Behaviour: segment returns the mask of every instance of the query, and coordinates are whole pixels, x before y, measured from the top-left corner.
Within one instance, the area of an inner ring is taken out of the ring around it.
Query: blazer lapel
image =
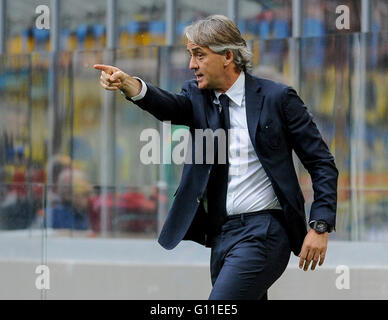
[[[260,85],[256,79],[247,73],[246,74],[245,85],[246,109],[247,121],[250,139],[256,151],[257,151],[256,138],[256,133],[263,105],[264,96],[260,94]]]

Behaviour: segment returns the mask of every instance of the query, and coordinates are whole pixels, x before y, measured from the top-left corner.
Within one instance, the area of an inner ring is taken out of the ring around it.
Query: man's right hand
[[[101,70],[100,83],[104,89],[114,91],[118,89],[124,92],[126,96],[131,97],[135,96],[139,94],[141,90],[141,82],[132,77],[116,67],[107,65],[99,64],[94,64],[94,69]]]

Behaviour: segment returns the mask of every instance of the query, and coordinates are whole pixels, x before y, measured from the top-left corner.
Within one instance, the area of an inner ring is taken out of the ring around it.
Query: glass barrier
[[[45,218],[44,203],[45,185],[41,183],[23,183],[23,178],[32,181],[36,172],[32,170],[26,173],[19,170],[14,172],[13,177],[20,182],[14,183],[0,183],[0,263],[2,272],[0,276],[1,286],[7,290],[0,290],[0,299],[44,299],[48,289],[40,275],[47,264],[47,250],[46,250],[47,238],[46,231],[43,226]]]
[[[89,184],[82,173],[77,170],[64,169],[59,176],[58,184],[47,187],[46,217],[45,226],[50,232],[50,237],[70,237],[91,238],[102,237],[125,238],[155,238],[157,233],[158,209],[163,204],[167,203],[168,199],[158,188],[153,186],[129,187],[118,188],[97,186]]]
[[[151,46],[111,51],[86,51],[50,53],[34,53],[27,55],[4,55],[0,57],[0,111],[0,183],[10,186],[20,183],[37,183],[45,186],[48,218],[57,217],[62,210],[71,217],[80,200],[88,209],[86,229],[79,229],[83,220],[72,221],[72,225],[61,235],[74,237],[86,230],[85,236],[122,237],[156,237],[179,182],[182,165],[171,163],[145,163],[140,156],[150,138],[140,139],[147,129],[156,134],[162,146],[158,153],[169,153],[177,142],[171,139],[171,134],[181,126],[166,127],[119,94],[108,95],[99,85],[99,71],[92,69],[95,63],[114,64],[128,73],[173,92],[179,92],[183,82],[194,76],[188,67],[189,60],[185,47],[157,47]],[[309,109],[329,148],[334,155],[339,172],[337,232],[332,235],[333,239],[373,241],[387,239],[384,232],[388,223],[385,216],[388,168],[386,160],[388,152],[387,109],[387,33],[382,33],[333,35],[322,37],[275,39],[249,42],[253,52],[253,74],[294,86]],[[71,197],[64,202],[71,207],[53,207],[51,198],[65,169],[73,171]],[[295,161],[305,197],[307,214],[313,199],[310,177],[295,156]],[[78,194],[78,178],[82,180],[81,189],[88,194],[82,201]],[[110,169],[114,174],[110,183],[103,183],[103,178]],[[110,146],[103,143],[103,137],[107,134],[113,138]],[[28,229],[27,221],[15,220],[20,228]],[[141,203],[139,208],[132,212],[132,201]],[[49,219],[45,226],[51,230],[55,224]],[[111,117],[109,127],[105,122],[107,115]],[[88,207],[94,198],[93,211]],[[113,150],[107,159],[106,150]],[[4,226],[11,227],[4,217]],[[300,47],[299,58],[294,52]],[[164,198],[155,202],[161,193]]]
[[[385,42],[387,38],[387,33],[375,34],[340,35],[321,38],[305,38],[301,40],[301,53],[302,59],[301,68],[300,91],[301,96],[309,107],[322,134],[335,157],[336,163],[340,173],[338,184],[338,200],[337,232],[332,236],[337,239],[366,240],[385,239],[382,232],[388,224],[381,210],[384,205],[384,196],[388,188],[386,177],[388,170],[386,160],[388,151],[387,136],[387,98],[385,89],[387,84],[387,54]],[[306,187],[307,209],[313,200],[308,174],[302,170],[301,177]],[[376,215],[381,215],[382,221],[378,225],[372,226]]]

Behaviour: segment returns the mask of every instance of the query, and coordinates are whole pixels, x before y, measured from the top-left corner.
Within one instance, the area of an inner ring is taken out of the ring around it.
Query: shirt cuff
[[[141,79],[137,77],[132,77],[135,79],[139,80],[141,83],[141,90],[139,94],[135,96],[131,97],[127,97],[124,92],[121,91],[121,94],[125,96],[128,100],[136,101],[142,99],[146,94],[147,90],[147,86],[145,82]]]

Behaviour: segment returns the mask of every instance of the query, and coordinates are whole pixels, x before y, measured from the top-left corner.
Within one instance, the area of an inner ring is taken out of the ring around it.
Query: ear
[[[230,50],[228,50],[225,54],[225,59],[224,66],[226,66],[233,62],[234,58],[234,55],[232,51]]]

